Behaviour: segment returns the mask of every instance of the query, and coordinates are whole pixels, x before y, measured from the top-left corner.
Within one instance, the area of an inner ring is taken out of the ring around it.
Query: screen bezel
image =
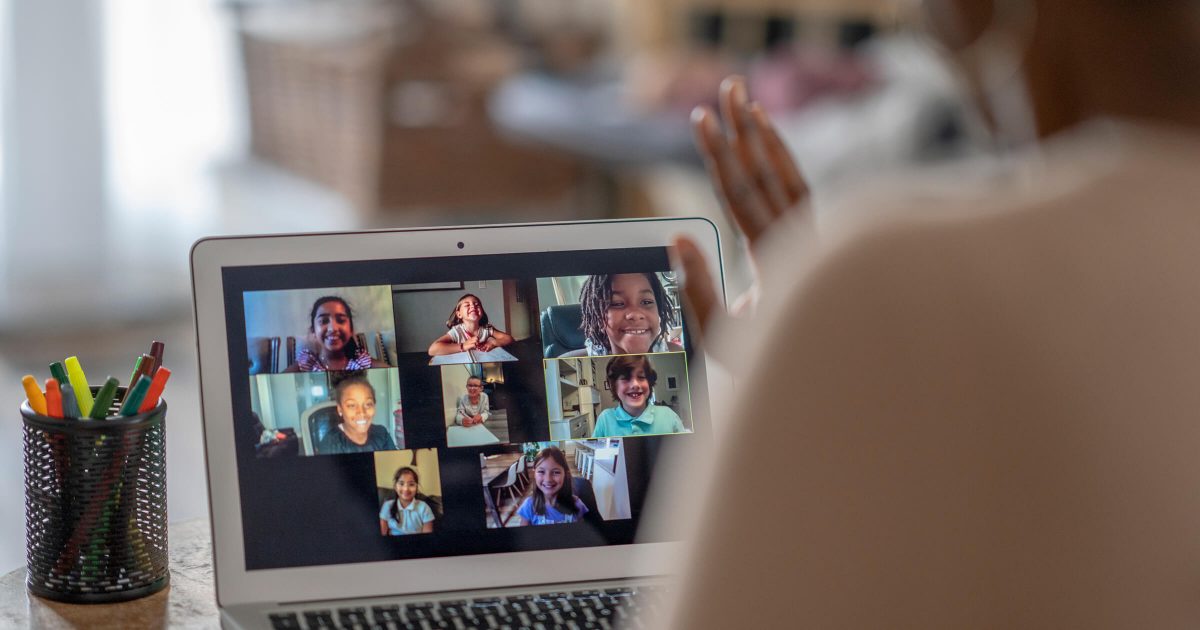
[[[660,574],[680,548],[680,543],[650,543],[541,551],[531,551],[251,571],[246,569],[234,441],[233,418],[222,269],[226,267],[416,258],[666,246],[674,235],[688,235],[708,257],[714,277],[722,279],[721,252],[716,227],[704,218],[676,218],[367,231],[359,232],[204,238],[193,246],[191,254],[193,293],[211,517],[217,598],[220,605],[361,597],[514,586],[529,572],[512,570],[514,566],[541,566],[529,583],[552,583]],[[710,404],[696,405],[697,425],[712,427],[711,400],[730,385],[728,379],[697,351],[694,361]]]

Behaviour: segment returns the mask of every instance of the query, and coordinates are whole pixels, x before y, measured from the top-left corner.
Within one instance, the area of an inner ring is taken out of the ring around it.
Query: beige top
[[[747,353],[734,417],[720,439],[721,460],[693,520],[700,523],[676,628],[1169,628],[1200,627],[1200,135],[1128,125],[1093,125],[1019,165],[1027,180],[986,190],[972,204],[960,196],[936,207],[924,199],[921,210],[822,238],[821,251],[806,257],[794,244],[762,265],[775,270],[759,310],[763,332]]]

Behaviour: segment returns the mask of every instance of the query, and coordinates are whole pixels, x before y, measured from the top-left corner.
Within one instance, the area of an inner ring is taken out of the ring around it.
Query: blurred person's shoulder
[[[899,189],[859,222],[826,229],[810,247],[774,245],[760,308],[760,329],[746,349],[738,411],[742,428],[726,452],[733,461],[754,456],[764,462],[757,475],[787,470],[789,499],[784,515],[764,523],[717,519],[707,535],[752,541],[737,549],[744,575],[723,556],[698,558],[690,620],[725,619],[711,595],[748,574],[778,577],[761,591],[755,620],[765,624],[797,611],[813,619],[890,620],[924,619],[923,627],[961,627],[985,613],[1061,627],[1123,627],[1135,618],[1194,619],[1195,603],[1184,586],[1194,572],[1200,504],[1191,488],[1171,481],[1196,477],[1196,426],[1195,348],[1200,339],[1200,284],[1193,279],[1200,262],[1200,177],[1193,175],[1200,139],[1177,130],[1116,123],[1081,129],[1016,164],[1028,181],[989,187],[965,185],[945,197]],[[778,487],[763,485],[739,490],[738,500],[755,505],[778,498]],[[891,609],[862,607],[862,584],[877,585]]]
[[[942,167],[916,170],[871,182],[847,194],[816,201],[816,225],[786,227],[773,236],[762,259],[763,286],[759,307],[764,316],[783,309],[790,320],[797,301],[820,294],[848,310],[907,307],[921,312],[946,307],[952,299],[993,305],[1048,299],[1064,292],[1084,304],[1121,285],[1136,286],[1148,275],[1185,282],[1185,276],[1200,263],[1200,224],[1200,178],[1194,171],[1200,160],[1200,134],[1190,131],[1121,122],[1097,121],[1060,135],[1038,149],[1004,161],[980,160]],[[1160,297],[1177,289],[1159,282]],[[779,330],[796,325],[781,321]]]
[[[884,255],[891,247],[936,252],[942,260],[947,255],[1003,261],[1006,251],[981,251],[981,246],[1006,244],[1027,254],[1068,253],[1097,246],[1105,236],[1127,238],[1151,230],[1169,230],[1173,221],[1183,227],[1200,221],[1200,210],[1194,203],[1200,196],[1200,179],[1194,166],[1200,162],[1200,132],[1116,121],[1096,121],[1064,133],[1039,149],[1003,159],[979,158],[933,167],[915,168],[876,178],[851,189],[838,191],[814,202],[815,224],[798,228],[792,224],[771,239],[764,258],[765,289],[796,285],[797,277],[835,268],[838,260]],[[945,269],[943,273],[966,272],[970,269]],[[1135,224],[1144,228],[1130,233]]]

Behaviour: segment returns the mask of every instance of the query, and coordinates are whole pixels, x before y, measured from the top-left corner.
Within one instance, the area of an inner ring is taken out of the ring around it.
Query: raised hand
[[[801,216],[804,201],[808,198],[808,187],[781,138],[760,105],[749,100],[744,80],[737,76],[726,79],[722,84],[719,99],[723,129],[715,113],[705,106],[697,107],[692,113],[692,123],[698,149],[703,157],[717,196],[746,241],[752,269],[766,234],[786,216]],[[719,296],[703,255],[695,244],[682,237],[674,245],[675,262],[684,272],[684,295],[695,317],[700,337],[723,313]],[[730,310],[736,315],[751,313],[757,300],[757,280],[746,293],[735,300]]]

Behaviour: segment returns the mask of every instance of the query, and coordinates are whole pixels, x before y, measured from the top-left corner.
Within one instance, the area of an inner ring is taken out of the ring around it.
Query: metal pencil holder
[[[69,603],[108,603],[135,599],[159,591],[168,584],[167,504],[165,416],[167,404],[162,400],[153,410],[132,416],[103,420],[60,419],[36,414],[26,401],[21,407],[24,424],[24,459],[26,502],[27,585],[32,594]],[[114,416],[126,390],[121,387],[111,412]]]

